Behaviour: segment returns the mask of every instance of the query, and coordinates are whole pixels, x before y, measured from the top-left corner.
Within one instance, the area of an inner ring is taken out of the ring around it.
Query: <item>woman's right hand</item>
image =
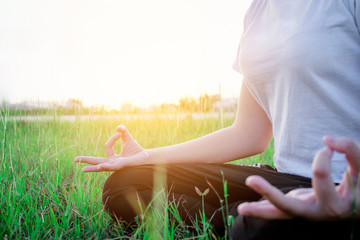
[[[119,170],[122,168],[128,166],[140,165],[151,162],[151,157],[150,153],[141,147],[133,138],[128,131],[124,125],[117,126],[117,133],[112,136],[108,140],[105,145],[105,150],[107,158],[102,157],[86,156],[78,156],[75,158],[75,162],[80,163],[87,163],[92,165],[90,166],[86,166],[81,170],[84,172],[90,172],[113,171]],[[114,145],[118,139],[122,138],[122,148],[120,154],[115,154]]]

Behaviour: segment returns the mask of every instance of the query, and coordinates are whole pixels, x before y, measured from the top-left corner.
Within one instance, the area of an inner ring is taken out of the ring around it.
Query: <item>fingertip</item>
[[[238,213],[242,215],[246,214],[246,206],[249,204],[246,202],[239,204],[237,208]]]
[[[126,127],[124,125],[120,125],[115,129],[119,132],[121,132],[126,130]]]
[[[267,182],[261,177],[256,175],[252,175],[254,176],[250,176],[246,179],[245,183],[248,187],[261,194],[263,194],[263,189]]]
[[[248,177],[247,176],[245,183],[247,185],[251,184],[254,180],[254,178],[255,180],[257,176],[256,175],[252,175]]]
[[[316,171],[327,168],[326,169],[330,168],[330,166],[324,165],[324,162],[326,162],[330,163],[332,157],[333,151],[330,147],[326,146],[319,150],[315,156],[312,166],[313,171]]]
[[[324,136],[323,138],[323,142],[328,146],[332,148],[335,144],[336,142],[336,141],[335,137],[331,136]]]
[[[76,156],[78,157],[75,157],[74,161],[76,162],[80,162],[81,161],[81,157],[80,156]]]
[[[325,146],[325,147],[321,149],[318,153],[318,155],[320,155],[326,157],[331,158],[333,151],[333,149],[329,146]]]
[[[325,180],[329,179],[331,170],[331,160],[333,152],[334,151],[327,146],[325,146],[325,147],[318,151],[313,162],[312,167],[313,174],[314,178],[321,179],[325,179]]]
[[[247,178],[245,182],[245,183],[247,186],[256,187],[260,185],[265,181],[261,176],[256,175],[252,175],[248,177]]]
[[[245,203],[241,203],[237,208],[237,212],[241,215],[246,216],[252,216],[254,215],[252,207],[252,203],[250,202],[243,202]]]

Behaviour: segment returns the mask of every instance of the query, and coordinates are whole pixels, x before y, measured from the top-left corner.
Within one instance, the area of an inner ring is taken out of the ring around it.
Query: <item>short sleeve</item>
[[[233,69],[241,74],[243,74],[243,70],[241,66],[241,60],[240,55],[242,47],[242,40],[241,40],[243,36],[247,31],[251,22],[254,18],[261,5],[262,5],[264,1],[262,0],[253,0],[250,5],[245,15],[243,22],[243,32],[238,46],[236,58],[232,66]]]
[[[355,21],[355,23],[359,31],[359,35],[360,33],[360,0],[350,0],[350,8],[354,17]]]
[[[239,43],[235,60],[232,66],[233,70],[234,70],[240,73],[241,74],[243,74],[243,71],[241,67],[240,57],[241,45],[241,38]],[[249,9],[246,14],[243,21],[243,30],[242,37],[248,26],[249,13],[250,9]]]

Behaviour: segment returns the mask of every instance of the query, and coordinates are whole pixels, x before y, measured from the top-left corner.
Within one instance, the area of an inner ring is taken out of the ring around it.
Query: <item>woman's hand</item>
[[[326,147],[319,151],[316,156],[313,163],[313,177],[312,182],[313,188],[303,189],[297,189],[284,194],[279,190],[271,185],[264,179],[258,176],[251,176],[246,180],[246,184],[267,199],[263,201],[239,204],[238,210],[239,214],[268,219],[283,219],[297,217],[302,217],[314,220],[331,220],[349,218],[354,214],[360,218],[360,201],[360,181],[359,177],[360,161],[360,145],[352,139],[346,138],[323,137]],[[334,151],[344,153],[349,166],[343,177],[341,184],[335,187],[331,177],[331,158]]]
[[[113,171],[118,170],[126,166],[131,166],[144,164],[150,162],[151,158],[150,154],[139,145],[133,138],[128,131],[125,126],[121,125],[117,127],[117,133],[112,136],[108,140],[105,145],[105,150],[107,158],[100,157],[84,156],[79,156],[75,158],[75,162],[88,163],[94,166],[85,166],[81,171],[88,172]],[[115,154],[114,145],[118,139],[122,138],[122,149],[120,154]]]

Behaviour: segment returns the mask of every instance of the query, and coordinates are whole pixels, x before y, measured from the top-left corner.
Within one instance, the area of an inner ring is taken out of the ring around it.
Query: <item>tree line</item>
[[[55,113],[61,115],[70,115],[105,114],[129,114],[152,113],[207,113],[216,111],[215,105],[220,102],[220,96],[216,94],[212,95],[204,94],[197,97],[186,96],[179,99],[177,104],[173,103],[163,103],[159,105],[156,105],[145,108],[128,103],[121,104],[118,109],[110,108],[104,105],[90,106],[84,106],[84,105],[81,99],[71,98],[64,103],[60,104],[52,103],[45,107],[44,106],[38,107],[32,107],[25,104],[9,104],[3,101],[1,108],[2,114],[13,115],[46,115]]]

